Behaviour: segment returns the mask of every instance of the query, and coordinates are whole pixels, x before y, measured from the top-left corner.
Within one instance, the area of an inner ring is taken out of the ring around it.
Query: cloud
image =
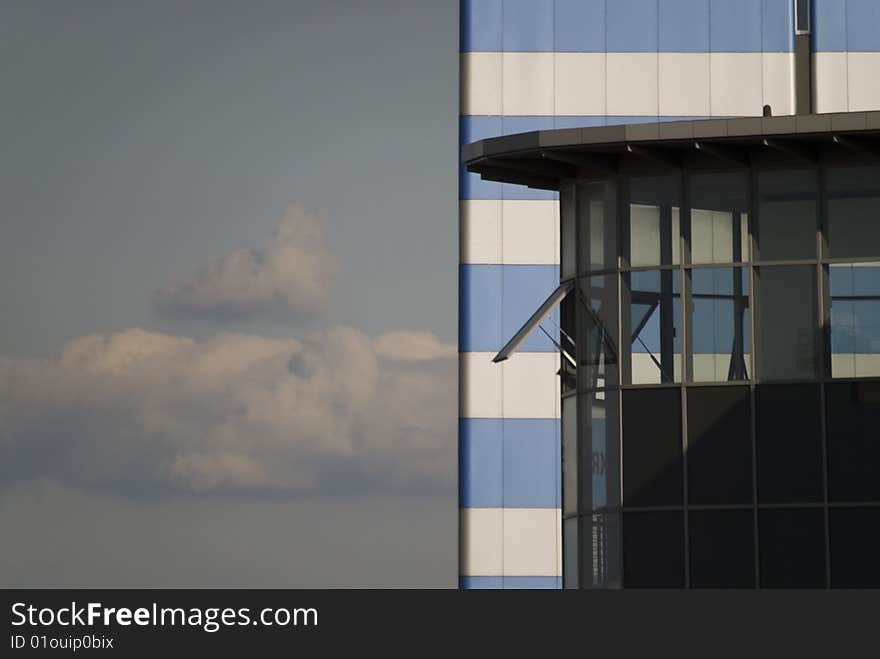
[[[324,305],[336,271],[336,260],[324,245],[322,225],[317,217],[295,204],[289,208],[277,227],[270,243],[262,249],[240,249],[212,262],[197,272],[192,279],[156,292],[153,299],[154,310],[165,316],[183,315],[188,316],[228,317],[279,314],[312,314]]]
[[[276,339],[244,334],[221,334],[204,341],[136,329],[79,338],[66,344],[60,354],[40,359],[0,359],[0,485],[37,479],[80,488],[150,496],[177,492],[224,493],[349,494],[359,492],[452,487],[455,469],[456,364],[453,351],[430,334],[395,332],[373,340],[350,327],[336,327],[302,339]]]

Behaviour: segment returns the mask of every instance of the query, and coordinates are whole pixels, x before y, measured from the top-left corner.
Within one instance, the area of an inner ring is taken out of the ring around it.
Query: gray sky
[[[453,0],[252,1],[7,0],[0,11],[0,133],[0,309],[0,523],[15,539],[0,558],[0,586],[191,586],[454,585],[456,576],[455,427],[458,3]]]

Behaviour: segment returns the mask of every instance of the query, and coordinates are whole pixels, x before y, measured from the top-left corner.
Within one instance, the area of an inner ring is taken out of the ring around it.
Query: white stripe
[[[847,69],[847,53],[822,52],[813,54],[814,76],[814,113],[844,112],[848,110]]]
[[[505,362],[493,363],[494,352],[466,352],[459,355],[460,401],[460,416],[464,418],[507,418],[552,419],[560,418],[560,385],[558,376],[560,357],[558,353],[518,352]]]
[[[496,508],[492,509],[462,508],[460,512],[461,527],[460,552],[460,570],[462,576],[545,576],[556,577],[561,575],[561,554],[560,547],[561,511],[557,509]]]
[[[559,262],[559,202],[554,200],[465,200],[460,202],[460,263],[467,264],[555,265]]]

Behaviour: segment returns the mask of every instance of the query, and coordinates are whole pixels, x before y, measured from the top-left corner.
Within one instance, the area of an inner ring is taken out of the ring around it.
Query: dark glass
[[[577,214],[575,186],[571,185],[561,189],[560,194],[560,275],[563,280],[574,276],[577,268],[576,253],[577,242],[576,223]]]
[[[625,588],[682,588],[684,584],[684,545],[683,512],[636,512],[624,514],[623,525],[623,579]]]
[[[759,512],[759,545],[761,586],[765,588],[821,588],[826,586],[825,565],[825,530],[824,511],[820,509],[799,509],[763,510]]]
[[[830,265],[829,273],[831,308],[832,377],[880,377],[880,262],[871,264]]]
[[[756,387],[756,442],[758,489],[758,498],[760,503],[787,503],[821,501],[823,497],[822,490],[821,423],[820,388],[814,384],[794,384],[790,385],[760,385]]]
[[[571,518],[563,521],[563,587],[567,589],[579,588],[579,568],[578,561],[580,544],[579,533],[579,518]]]
[[[880,501],[880,409],[880,381],[836,383],[826,385],[826,398],[829,494],[830,500],[839,502]]]
[[[623,390],[622,395],[623,431],[623,473],[624,505],[634,507],[682,505],[683,497],[681,402],[679,389]]]
[[[796,0],[796,31],[799,33],[808,33],[811,29],[811,0]]]
[[[581,470],[579,479],[581,487],[580,509],[584,511],[605,509],[618,506],[620,502],[619,472],[620,468],[619,451],[619,430],[618,391],[596,391],[580,395],[579,417],[581,422],[579,450]]]
[[[752,460],[750,408],[750,396],[748,387],[712,387],[708,388],[689,388],[687,392],[688,436],[687,462],[689,502],[694,505],[731,504],[752,503]]]
[[[756,242],[758,253],[756,259],[765,260],[794,259],[815,259],[817,247],[817,173],[815,169],[799,170],[768,170],[758,172],[758,210]]]
[[[690,249],[691,263],[698,264],[739,262],[748,260],[748,231],[749,189],[748,174],[744,172],[723,172],[719,173],[696,173],[691,175]]]
[[[691,510],[688,517],[690,544],[690,585],[695,588],[755,588],[754,522],[752,510],[702,511]]]
[[[650,270],[624,274],[622,340],[630,352],[625,364],[627,376],[626,384],[649,384],[681,381],[681,296],[680,275],[677,270]]]
[[[756,268],[757,285],[759,365],[758,376],[760,380],[813,379],[817,375],[816,351],[818,332],[816,269],[812,266],[779,266]]]
[[[578,243],[578,256],[580,271],[616,268],[617,264],[616,194],[617,182],[601,181],[577,184]]]
[[[563,514],[569,514],[577,511],[578,493],[578,459],[577,442],[578,435],[577,396],[570,396],[562,399],[561,422],[562,450],[562,476]]]
[[[583,553],[581,583],[581,588],[613,589],[622,587],[621,578],[621,534],[620,513],[597,513],[581,518],[583,522],[592,526],[582,532],[582,543],[586,549]]]
[[[711,382],[745,380],[750,378],[751,347],[748,270],[740,268],[701,268],[687,271],[691,285],[691,303],[688,307],[692,340],[691,370],[692,380],[696,382]]]
[[[828,236],[829,256],[836,258],[876,257],[880,252],[880,165],[852,167],[829,167],[827,179],[828,215]]]
[[[830,523],[831,579],[833,588],[880,588],[880,512],[880,508],[833,508],[829,511]]]
[[[678,264],[680,260],[680,176],[640,177],[629,179],[629,211],[627,223],[625,253],[630,265],[634,267]]]
[[[561,392],[564,394],[577,388],[577,360],[578,356],[576,342],[576,316],[578,304],[578,294],[577,290],[572,290],[560,303],[560,378]]]
[[[578,320],[577,352],[579,385],[582,389],[593,389],[618,385],[618,348],[617,344],[618,326],[618,276],[609,274],[580,278],[576,296]]]

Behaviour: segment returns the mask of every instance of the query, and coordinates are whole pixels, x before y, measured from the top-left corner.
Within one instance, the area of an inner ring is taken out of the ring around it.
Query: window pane
[[[678,271],[672,270],[631,272],[624,275],[625,297],[623,309],[624,315],[624,343],[628,344],[630,354],[626,364],[628,375],[627,383],[644,384],[681,381],[680,306],[680,276]]]
[[[864,166],[860,167],[830,168],[828,172],[828,238],[830,257],[841,258],[872,257],[880,253],[880,166]]]
[[[722,263],[748,261],[748,211],[749,205],[748,176],[745,172],[727,173],[695,174],[691,176],[691,263]]]
[[[582,271],[617,267],[617,248],[615,218],[616,214],[616,183],[606,181],[578,184],[577,191],[579,257],[579,266]]]
[[[575,274],[577,265],[576,260],[576,221],[577,213],[575,191],[575,186],[567,186],[560,191],[560,232],[561,244],[560,271],[561,279],[567,279]]]
[[[613,386],[618,383],[618,354],[617,339],[618,315],[617,311],[618,299],[618,275],[600,275],[581,279],[579,284],[577,309],[579,334],[577,339],[578,351],[578,374],[581,389],[592,389]]]
[[[755,588],[755,582],[753,513],[750,509],[729,511],[689,511],[691,586],[697,588]]]
[[[624,514],[623,540],[624,584],[625,588],[682,588],[684,584],[684,543],[683,514],[679,512],[640,512]]]
[[[623,474],[624,504],[630,507],[683,505],[681,405],[680,391],[676,389],[657,388],[642,390],[626,390],[622,392],[623,432]]]
[[[630,197],[627,256],[631,266],[667,265],[680,263],[680,177],[676,176],[665,177],[633,178],[630,182]]]
[[[689,500],[691,504],[699,505],[752,503],[752,463],[750,397],[748,387],[713,387],[709,388],[691,388],[687,390],[688,445],[687,454]]]
[[[620,464],[619,455],[619,430],[618,391],[597,391],[580,396],[580,416],[581,424],[579,449],[581,462],[581,511],[600,510],[618,506],[620,502],[619,475]]]
[[[817,175],[815,170],[759,171],[758,178],[758,233],[756,239],[759,256],[761,260],[782,259],[811,259],[816,257],[817,217]]]
[[[820,509],[800,510],[764,510],[759,512],[759,545],[761,586],[765,588],[821,588],[826,586],[825,569],[825,532],[824,511]]]
[[[760,348],[759,379],[813,379],[816,375],[816,346],[818,327],[816,272],[814,266],[782,266],[757,268],[758,334]]]
[[[612,589],[621,587],[621,557],[622,551],[621,544],[620,513],[599,513],[582,518],[583,522],[589,520],[591,524],[591,529],[585,529],[581,539],[584,546],[582,587],[603,588]]]
[[[877,530],[880,526],[880,508],[830,509],[830,543],[832,588],[880,588],[880,534]]]
[[[561,420],[562,450],[563,510],[565,514],[576,512],[577,508],[578,492],[577,418],[577,399],[574,395],[562,399],[562,416]]]
[[[698,382],[712,381],[745,380],[750,378],[751,345],[748,271],[741,268],[710,268],[687,271],[691,282],[692,302],[689,306],[692,337],[692,380]]]
[[[561,350],[560,361],[560,368],[561,390],[563,394],[576,389],[577,385],[577,353],[575,335],[576,337],[576,314],[578,305],[577,298],[578,292],[573,290],[560,302],[560,346]]]
[[[831,265],[830,272],[832,370],[832,377],[865,377],[880,376],[880,263],[848,265]]]
[[[579,537],[579,522],[578,518],[570,518],[563,521],[563,587],[567,589],[579,588],[579,575],[578,562],[580,546]]]
[[[761,385],[756,388],[756,440],[758,491],[759,503],[787,503],[817,501],[822,501],[821,418],[819,385],[804,384],[800,385]]]
[[[877,437],[880,426],[880,382],[868,382],[836,383],[826,385],[826,401],[829,485],[829,500],[839,502],[880,501],[880,442]]]

